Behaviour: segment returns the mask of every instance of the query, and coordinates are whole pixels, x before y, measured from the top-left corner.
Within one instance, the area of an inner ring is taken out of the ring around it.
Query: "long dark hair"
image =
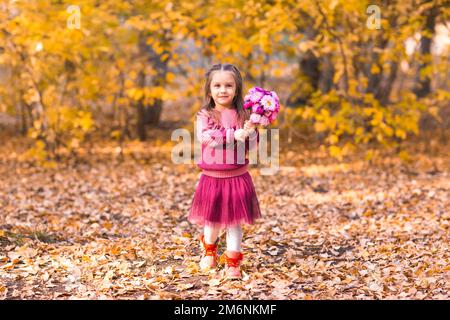
[[[215,123],[220,124],[220,112],[215,109],[215,104],[213,99],[210,93],[210,86],[212,81],[213,73],[217,71],[228,71],[232,72],[236,85],[236,89],[235,96],[233,99],[233,107],[237,110],[238,118],[238,126],[243,127],[244,121],[248,119],[250,115],[248,111],[243,108],[244,103],[243,96],[243,82],[241,74],[239,70],[234,65],[230,64],[213,64],[205,74],[206,79],[205,86],[205,103],[202,107],[200,111],[206,110],[209,114]]]

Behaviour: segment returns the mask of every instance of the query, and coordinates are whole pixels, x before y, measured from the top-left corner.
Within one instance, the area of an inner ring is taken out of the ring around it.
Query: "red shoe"
[[[199,236],[199,238],[202,244],[205,251],[205,253],[200,262],[200,270],[202,271],[206,271],[212,268],[215,268],[217,263],[217,241],[213,244],[206,244],[204,241],[204,235]]]
[[[241,260],[243,259],[243,255],[241,252],[233,251],[227,251],[225,255],[226,259],[227,266],[225,270],[225,274],[227,279],[242,279],[242,276],[239,265]]]

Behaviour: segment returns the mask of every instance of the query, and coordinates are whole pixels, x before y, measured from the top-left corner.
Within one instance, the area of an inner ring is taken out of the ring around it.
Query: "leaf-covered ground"
[[[281,151],[281,171],[273,176],[261,176],[257,167],[251,169],[264,217],[254,226],[244,228],[244,280],[227,281],[222,278],[220,271],[203,274],[197,269],[201,251],[196,236],[201,230],[185,221],[199,175],[194,166],[173,165],[170,160],[170,148],[149,143],[128,143],[124,149],[124,161],[120,161],[117,148],[113,144],[100,143],[81,162],[65,161],[56,168],[40,168],[19,160],[21,140],[9,140],[0,152],[0,298],[7,299],[450,299],[449,206],[449,149],[432,141],[432,151],[422,152],[422,142],[411,143],[412,159],[405,164],[387,155],[370,164],[356,158],[339,164],[314,148],[298,147],[298,151]],[[225,250],[223,236],[220,251]]]

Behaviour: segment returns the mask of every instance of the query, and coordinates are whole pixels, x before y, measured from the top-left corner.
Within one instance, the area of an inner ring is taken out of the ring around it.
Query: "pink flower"
[[[257,113],[261,115],[265,114],[264,113],[264,108],[261,106],[260,105],[257,109]]]
[[[261,92],[254,92],[254,93],[250,95],[250,101],[254,102],[255,103],[259,102],[259,101],[263,95]]]
[[[252,113],[249,120],[250,120],[251,123],[255,124],[259,124],[261,117],[262,116],[256,113]]]
[[[261,118],[259,122],[262,126],[268,126],[270,124],[270,120],[265,116],[263,116],[265,115],[261,116]]]
[[[266,95],[261,99],[261,104],[264,108],[266,110],[274,111],[276,108],[276,102],[272,96]]]
[[[278,112],[272,112],[268,118],[269,118],[270,123],[272,123],[277,117]]]
[[[252,107],[253,106],[253,102],[249,101],[245,102],[243,106],[245,108],[243,109],[248,109]]]
[[[258,87],[254,87],[249,90],[249,94],[252,94],[259,91],[260,90],[262,89]]]
[[[253,104],[252,109],[252,113],[255,113],[262,114],[264,111],[263,107],[258,104]]]

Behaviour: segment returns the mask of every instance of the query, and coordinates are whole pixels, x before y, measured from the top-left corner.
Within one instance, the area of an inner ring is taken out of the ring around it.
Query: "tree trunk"
[[[431,53],[431,49],[432,39],[435,33],[435,26],[436,18],[439,12],[439,8],[435,5],[426,12],[426,19],[424,29],[425,32],[422,33],[420,41],[420,52],[421,58],[426,60],[421,62],[417,71],[415,85],[413,90],[417,97],[420,98],[427,96],[431,90],[431,82],[430,75],[420,76],[421,71],[431,64],[431,59],[427,59],[429,58]]]
[[[393,60],[390,64],[390,72],[387,78],[388,79],[383,80],[380,85],[380,90],[377,91],[376,99],[380,101],[381,105],[387,105],[389,102],[390,92],[391,94],[393,84],[395,81],[397,77],[399,63]]]
[[[301,55],[298,60],[298,71],[299,83],[306,80],[311,86],[312,90],[302,90],[301,85],[293,90],[295,93],[293,98],[288,101],[288,105],[297,105],[306,104],[310,98],[311,94],[319,88],[320,70],[319,68],[320,64],[319,60],[310,49]],[[309,27],[304,32],[305,36],[305,40],[314,39],[317,33],[313,28]],[[305,18],[306,17],[310,18],[310,16],[305,14]]]
[[[299,64],[302,71],[303,75],[307,77],[314,91],[318,90],[319,84],[320,73],[319,68],[319,59],[311,52],[313,51],[309,51],[301,58],[300,59]]]
[[[321,92],[323,93],[327,93],[332,89],[333,83],[334,70],[330,54],[326,54],[325,56],[321,58],[320,65],[320,77],[318,82],[318,86]]]
[[[376,38],[371,41],[371,45],[369,47],[370,57],[370,61],[363,70],[365,75],[368,79],[368,85],[367,83],[366,93],[371,93],[375,95],[375,96],[379,94],[380,90],[380,84],[383,78],[383,68],[379,61],[380,57],[380,53],[379,52],[383,51],[388,43],[388,37],[383,38],[384,34],[380,33]],[[376,65],[380,70],[377,72],[372,72],[372,66]]]
[[[145,115],[144,102],[144,98],[140,98],[137,104],[137,133],[140,141],[145,141],[146,139],[146,130]],[[139,88],[144,88],[145,84],[145,73],[142,71],[140,71],[138,77],[137,81],[138,83],[137,84]]]
[[[145,107],[144,114],[145,112],[144,118],[145,124],[148,125],[153,126],[157,126],[160,120],[163,105],[163,101],[159,99],[158,99],[151,105],[146,105]]]
[[[137,114],[138,118],[137,123],[137,130],[138,136],[140,141],[145,141],[146,139],[146,126],[144,121],[145,117],[143,99],[142,99],[138,101],[137,109],[138,113]]]
[[[21,122],[20,120],[21,128],[20,126],[20,131],[23,136],[27,136],[26,135],[28,131],[28,127],[26,113],[27,112],[26,109],[25,105],[23,102],[21,98],[19,98],[20,114]]]

